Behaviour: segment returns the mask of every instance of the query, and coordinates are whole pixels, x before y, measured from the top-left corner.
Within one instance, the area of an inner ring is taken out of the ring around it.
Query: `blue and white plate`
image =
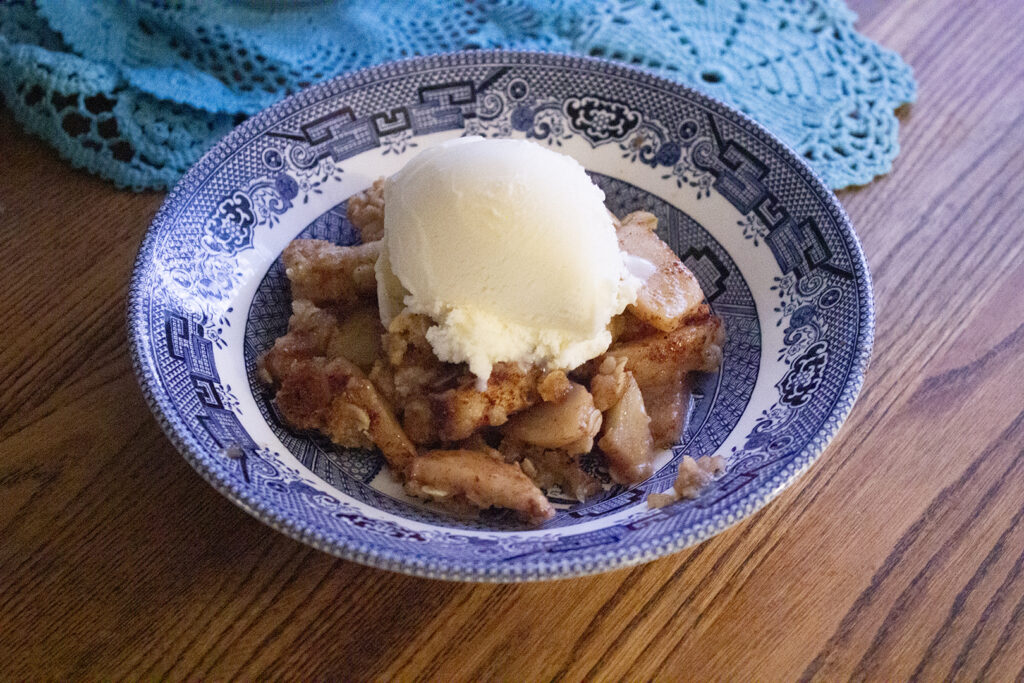
[[[407,60],[353,73],[303,91],[243,123],[205,156],[171,192],[143,241],[130,289],[129,328],[139,382],[164,429],[192,466],[213,486],[263,522],[319,549],[369,565],[417,575],[461,580],[514,581],[582,575],[645,562],[705,539],[761,508],[817,459],[848,413],[861,385],[873,338],[873,304],[868,269],[849,220],[831,192],[794,153],[746,116],[683,86],[607,61],[527,52],[469,52]],[[579,159],[606,193],[608,207],[618,215],[645,208],[659,217],[659,231],[699,279],[713,310],[724,319],[728,337],[721,371],[698,379],[689,429],[652,478],[633,489],[614,488],[582,505],[556,500],[558,515],[540,528],[526,528],[504,513],[461,519],[403,495],[374,451],[339,451],[323,440],[285,428],[255,370],[255,361],[287,327],[290,297],[278,255],[296,236],[315,236],[349,244],[356,238],[345,217],[345,200],[433,144],[466,134],[530,139]],[[645,506],[646,493],[669,489],[681,456],[725,455],[729,470],[697,499],[653,511]]]

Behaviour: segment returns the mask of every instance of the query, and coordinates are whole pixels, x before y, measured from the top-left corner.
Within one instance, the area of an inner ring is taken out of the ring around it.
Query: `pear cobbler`
[[[282,255],[293,298],[288,330],[260,360],[261,378],[275,389],[277,409],[292,428],[319,431],[340,447],[378,448],[409,494],[465,511],[494,507],[511,509],[526,523],[541,524],[555,513],[544,491],[558,489],[563,497],[584,500],[602,490],[601,482],[581,466],[581,457],[593,452],[616,484],[633,485],[651,476],[656,453],[678,442],[689,406],[688,373],[719,368],[724,334],[721,320],[711,313],[696,278],[656,233],[657,218],[642,210],[617,219],[604,208],[604,195],[575,160],[528,141],[469,138],[447,142],[422,152],[390,178],[382,179],[348,201],[348,217],[363,239],[356,247],[303,239],[292,241]],[[721,455],[697,459],[684,457],[671,491],[648,496],[652,508],[693,496],[725,465]]]

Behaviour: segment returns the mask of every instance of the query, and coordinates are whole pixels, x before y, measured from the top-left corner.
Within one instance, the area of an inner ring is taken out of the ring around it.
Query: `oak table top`
[[[126,193],[67,165],[0,111],[0,340],[0,677],[211,678],[270,676],[527,680],[634,679],[1019,679],[1024,672],[1024,254],[1024,2],[859,1],[860,30],[906,56],[920,82],[919,102],[902,113],[901,153],[890,176],[839,194],[860,235],[873,271],[878,314],[875,351],[860,400],[836,440],[814,467],[767,508],[702,544],[640,567],[579,579],[520,585],[460,584],[406,577],[335,559],[270,530],[214,491],[177,454],[146,407],[130,367],[123,322],[126,288],[138,244],[163,195]]]

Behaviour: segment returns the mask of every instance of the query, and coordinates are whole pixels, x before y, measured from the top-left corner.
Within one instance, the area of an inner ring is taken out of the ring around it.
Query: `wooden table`
[[[139,241],[163,195],[126,193],[72,168],[0,113],[0,248],[3,252],[0,349],[0,676],[249,678],[259,675],[512,680],[656,678],[786,679],[1020,678],[1024,673],[1024,167],[1024,2],[854,1],[862,31],[906,56],[920,81],[919,102],[902,117],[901,154],[891,175],[840,196],[857,226],[874,273],[878,315],[876,346],[863,394],[839,436],[810,472],[761,512],[701,545],[644,566],[582,579],[523,585],[471,585],[416,579],[337,560],[272,531],[231,504],[197,476],[163,436],[142,398],[129,364],[123,321],[126,287]]]

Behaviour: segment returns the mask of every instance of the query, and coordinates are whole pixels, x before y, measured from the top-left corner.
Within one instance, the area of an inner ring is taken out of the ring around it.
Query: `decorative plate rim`
[[[192,468],[217,491],[264,524],[292,538],[334,556],[376,568],[433,579],[502,583],[578,577],[629,567],[663,557],[703,541],[754,514],[800,477],[820,456],[846,420],[862,388],[874,341],[875,315],[872,280],[867,259],[848,215],[834,194],[800,156],[768,130],[746,114],[705,93],[654,74],[645,69],[600,58],[545,51],[496,49],[452,52],[406,58],[356,70],[313,85],[275,103],[240,124],[206,152],[168,192],[140,244],[129,286],[126,320],[132,365],[142,393],[162,430]],[[211,167],[224,161],[274,114],[313,100],[333,87],[356,87],[407,70],[412,64],[432,68],[490,63],[498,58],[540,58],[552,66],[568,68],[598,66],[604,73],[677,92],[722,115],[732,118],[760,135],[762,142],[792,165],[835,217],[850,250],[857,284],[859,328],[849,371],[833,407],[808,445],[791,459],[793,466],[770,488],[755,489],[737,502],[731,515],[721,515],[696,527],[691,533],[672,531],[650,548],[631,548],[627,554],[612,549],[588,565],[548,562],[527,570],[495,572],[459,559],[428,560],[389,550],[365,549],[330,537],[275,512],[254,496],[224,480],[205,462],[211,455],[189,432],[174,424],[175,409],[159,378],[153,357],[147,350],[149,335],[143,307],[152,292],[145,288],[146,264],[151,259],[154,243],[163,225],[172,221],[175,206],[192,180],[206,176]]]

